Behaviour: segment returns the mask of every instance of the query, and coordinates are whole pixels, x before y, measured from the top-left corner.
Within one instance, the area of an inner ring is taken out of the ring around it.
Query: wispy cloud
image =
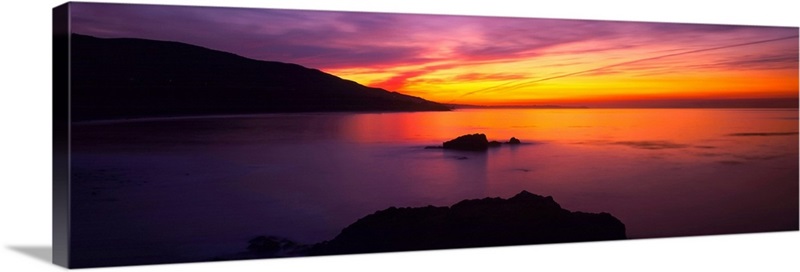
[[[489,91],[495,92],[498,91],[506,91],[527,86],[527,85],[545,81],[580,75],[591,74],[600,75],[610,73],[615,73],[614,68],[622,67],[647,62],[685,55],[717,50],[739,47],[758,44],[780,41],[792,39],[798,39],[797,35],[782,37],[770,39],[754,41],[743,43],[719,46],[679,52],[668,54],[649,57],[621,62],[590,69],[571,72],[559,75],[517,82],[510,84],[506,83],[496,86],[467,93],[463,96]],[[787,59],[780,58],[785,62]]]
[[[797,70],[797,28],[683,24],[638,23],[603,21],[419,15],[401,14],[168,6],[80,3],[73,3],[72,30],[77,33],[109,38],[118,37],[142,38],[183,42],[229,52],[255,59],[295,63],[324,71],[347,72],[348,78],[370,85],[441,99],[472,98],[503,92],[534,101],[539,94],[524,91],[553,80],[570,79],[577,82],[578,77],[595,88],[590,79],[622,75],[650,79],[669,74],[729,70],[759,71],[778,70]],[[543,89],[549,97],[580,95],[570,91]],[[459,81],[460,85],[430,85],[448,81]],[[792,81],[769,89],[790,88]],[[738,50],[741,46],[762,51]]]

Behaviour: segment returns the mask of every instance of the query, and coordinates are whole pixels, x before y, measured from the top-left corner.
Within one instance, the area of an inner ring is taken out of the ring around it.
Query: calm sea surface
[[[448,206],[466,198],[510,197],[523,190],[552,197],[563,207],[572,211],[609,212],[625,223],[629,237],[636,238],[788,230],[798,228],[798,111],[765,109],[484,109],[447,112],[286,114],[103,122],[75,124],[72,129],[73,212],[75,259],[111,263],[198,260],[245,250],[248,239],[258,235],[276,235],[309,244],[333,238],[340,230],[361,217],[391,206]],[[469,133],[485,133],[490,140],[506,141],[513,136],[523,141],[524,145],[499,147],[485,152],[465,152],[423,148]]]

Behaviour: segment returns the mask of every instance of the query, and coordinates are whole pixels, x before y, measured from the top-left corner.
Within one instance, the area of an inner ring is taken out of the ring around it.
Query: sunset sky
[[[72,3],[72,32],[107,38],[125,37],[177,41],[233,53],[253,59],[294,63],[317,69],[364,84],[445,103],[496,105],[615,105],[634,105],[643,101],[666,101],[666,105],[688,101],[738,99],[755,101],[761,99],[796,99],[798,95],[798,27],[766,27],[510,18],[281,10]]]

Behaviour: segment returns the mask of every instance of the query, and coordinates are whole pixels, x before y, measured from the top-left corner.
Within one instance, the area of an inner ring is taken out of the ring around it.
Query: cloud
[[[520,80],[529,78],[530,74],[510,73],[467,73],[465,74],[460,74],[454,77],[453,76],[453,80],[464,81],[489,80]]]
[[[449,73],[452,80],[491,83],[503,80],[507,82],[482,89],[436,90],[450,93],[448,98],[456,99],[478,93],[514,92],[537,85],[541,82],[576,76],[599,76],[624,73],[629,76],[656,76],[688,69],[760,69],[797,69],[797,28],[712,25],[643,23],[628,22],[404,14],[203,7],[83,3],[72,3],[72,30],[77,33],[108,38],[121,37],[176,41],[228,52],[254,59],[294,63],[326,71],[364,71],[371,84],[398,91],[418,83],[434,83],[448,79],[444,72]],[[709,51],[730,48],[726,46],[791,36],[796,38],[758,52],[741,50]],[[459,66],[463,71],[444,71]],[[685,54],[694,54],[683,58],[672,58]],[[700,55],[713,57],[700,61]]]
[[[596,39],[611,33],[613,29],[596,25],[610,23],[563,20],[452,16],[432,16],[424,15],[255,9],[111,4],[75,3],[73,10],[73,30],[78,33],[104,37],[128,37],[178,41],[230,52],[252,58],[293,62],[305,61],[310,66],[321,68],[336,68],[348,65],[362,67],[421,64],[448,59],[468,62],[536,56],[538,50],[576,41]]]
[[[425,15],[375,13],[310,11],[179,6],[73,3],[73,28],[77,33],[107,37],[135,37],[185,42],[261,59],[290,61],[303,60],[318,68],[338,67],[345,65],[360,66],[411,64],[422,64],[450,59],[466,62],[539,57],[543,54],[587,54],[634,48],[655,43],[683,43],[694,44],[698,40],[720,43],[712,39],[698,39],[699,35],[719,36],[734,33],[751,33],[766,30],[785,33],[787,29],[709,25],[637,23],[602,21]],[[597,45],[571,50],[556,50],[558,46],[584,42]]]
[[[416,71],[404,72],[396,75],[384,81],[376,82],[371,85],[380,87],[389,90],[395,90],[402,89],[406,84],[409,79],[412,78],[429,73],[429,71],[425,70],[418,70]]]
[[[797,69],[798,65],[798,61],[797,52],[793,52],[795,53],[746,55],[738,59],[725,59],[710,63],[698,65],[693,65],[687,66],[687,68],[694,69],[707,69],[730,70],[750,70],[755,69],[760,70],[783,69]]]

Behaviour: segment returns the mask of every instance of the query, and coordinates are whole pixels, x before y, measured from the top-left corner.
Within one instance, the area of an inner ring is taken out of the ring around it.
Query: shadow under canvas
[[[28,256],[48,263],[52,263],[52,246],[6,246],[10,249]]]

